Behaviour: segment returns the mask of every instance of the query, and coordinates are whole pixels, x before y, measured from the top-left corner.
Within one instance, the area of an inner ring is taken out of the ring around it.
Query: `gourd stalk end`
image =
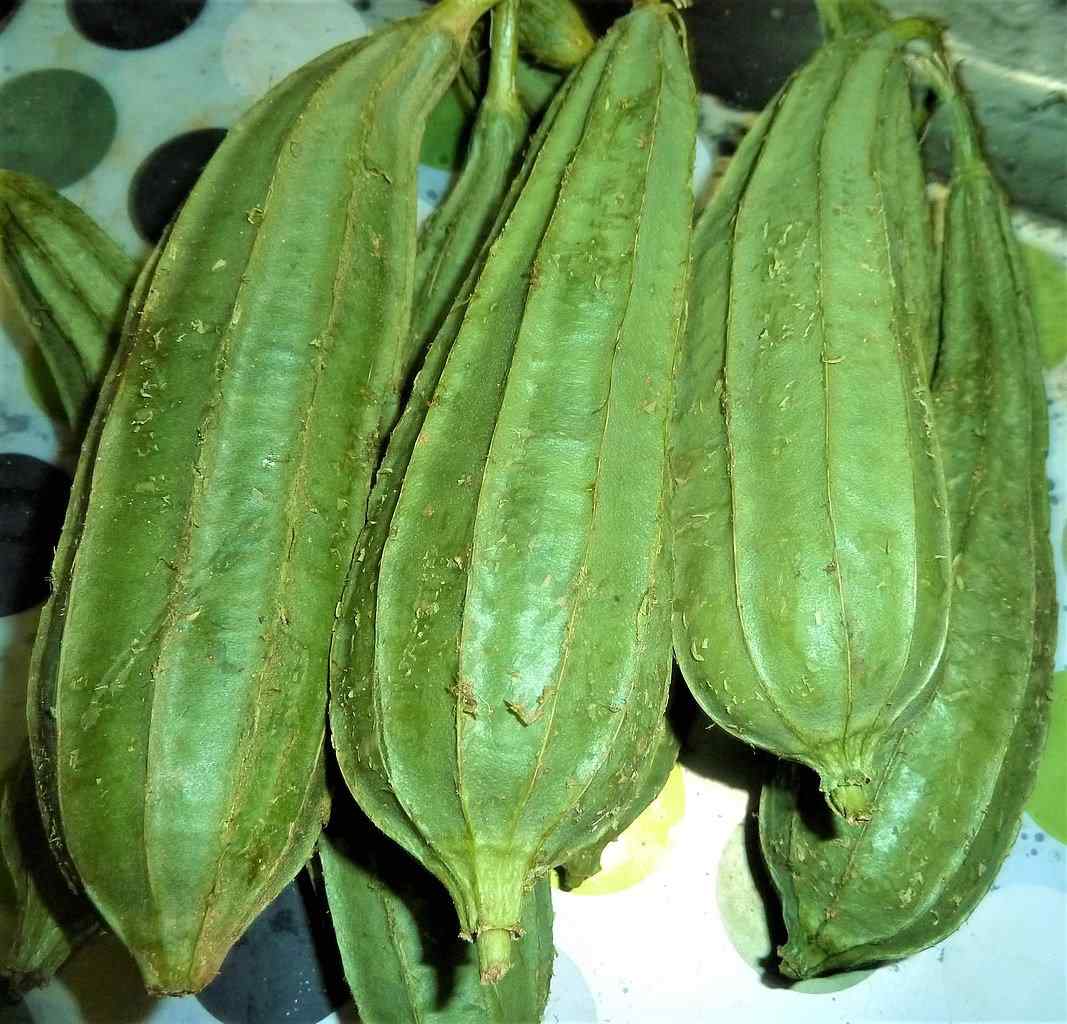
[[[820,963],[814,962],[807,947],[791,939],[778,948],[780,973],[787,978],[797,981],[805,980],[818,974],[820,969]]]
[[[891,18],[880,4],[872,0],[814,0],[824,35],[829,40],[852,34],[877,32],[887,28],[891,23]]]
[[[853,825],[859,824],[870,820],[871,812],[869,797],[864,786],[853,783],[833,786],[829,789],[827,798],[831,808],[836,814],[845,819],[848,824]]]
[[[511,966],[511,944],[513,940],[512,932],[505,928],[491,928],[479,930],[476,940],[478,950],[482,985],[495,985],[505,976]]]
[[[518,60],[518,0],[504,0],[491,11],[491,50],[489,78],[485,100],[502,109],[522,110],[516,81]]]

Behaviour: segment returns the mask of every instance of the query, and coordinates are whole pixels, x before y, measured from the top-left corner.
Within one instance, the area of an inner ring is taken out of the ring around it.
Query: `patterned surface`
[[[556,893],[558,956],[547,1020],[556,1024],[625,1024],[725,1020],[819,1022],[1067,1019],[1067,798],[1067,671],[1060,671],[1052,740],[1027,822],[994,890],[963,929],[940,946],[893,967],[782,990],[762,973],[774,932],[752,873],[750,815],[766,760],[697,722],[665,793],[604,856],[605,872],[573,894]],[[225,131],[251,100],[292,68],[339,41],[421,8],[418,0],[159,0],[150,4],[112,0],[0,2],[0,164],[41,174],[82,205],[138,257],[145,254]],[[286,890],[235,949],[218,980],[198,998],[151,1000],[144,995],[131,962],[114,940],[101,939],[78,955],[54,983],[0,1014],[1,1021],[251,1022],[353,1020],[330,937],[321,927],[319,897],[305,881]],[[73,461],[71,441],[53,421],[54,396],[4,295],[0,294],[0,642],[0,737],[19,735],[27,658]],[[1062,603],[1067,581],[1067,344],[1063,234],[1026,222],[1025,233],[1039,244],[1032,255],[1053,420],[1053,528]],[[420,190],[427,210],[446,186],[462,111],[454,106],[439,111],[426,148]],[[705,130],[728,140],[740,119],[708,98],[703,109]],[[1067,614],[1061,613],[1059,669],[1067,666]]]

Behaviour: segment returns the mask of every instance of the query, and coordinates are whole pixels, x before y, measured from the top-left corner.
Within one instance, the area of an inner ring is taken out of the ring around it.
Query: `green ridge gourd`
[[[118,245],[83,212],[44,183],[26,175],[0,169],[0,276],[9,285],[51,374],[71,429],[78,435],[85,429],[95,394],[117,346],[117,334],[138,269]]]
[[[685,295],[695,124],[695,90],[671,9],[647,3],[616,23],[558,95],[506,204],[508,211],[463,300],[435,339],[405,415],[392,438],[343,600],[331,663],[331,732],[345,779],[370,818],[444,882],[456,904],[463,932],[477,940],[483,981],[496,982],[507,972],[525,893],[553,866],[564,861],[636,786],[664,708],[670,671],[666,436],[672,369]]]
[[[0,272],[20,306],[31,335],[55,381],[71,431],[76,435],[85,424],[114,349],[135,275],[134,264],[111,238],[77,207],[38,179],[12,172],[0,171]],[[45,983],[77,947],[97,929],[99,920],[88,900],[71,890],[58,867],[43,827],[35,793],[28,746],[0,783],[0,974],[15,993]]]
[[[927,390],[935,297],[925,257],[911,267],[914,249],[931,243],[916,154],[887,158],[886,130],[893,131],[893,147],[916,149],[915,134],[896,117],[910,89],[902,49],[909,39],[934,33],[924,21],[851,32],[828,43],[790,80],[740,147],[721,190],[696,225],[688,328],[678,372],[672,451],[675,540],[674,649],[687,683],[709,716],[734,736],[817,769],[832,807],[853,822],[867,816],[874,751],[884,736],[904,723],[930,680],[943,648],[949,608],[949,529],[943,473]]]
[[[152,992],[196,991],[212,979],[229,947],[310,856],[327,809],[323,760],[326,664],[334,606],[364,517],[370,479],[416,354],[410,351],[418,151],[424,119],[455,76],[466,35],[490,0],[447,0],[424,14],[328,52],[279,84],[232,128],[183,207],[155,263],[143,302],[127,327],[79,473],[54,568],[56,590],[43,616],[34,655],[30,732],[41,803],[53,841],[105,919],[132,951]]]
[[[438,332],[492,227],[516,171],[516,163],[528,139],[529,120],[516,89],[517,37],[515,18],[519,0],[504,0],[492,11],[491,64],[485,92],[472,128],[463,167],[442,203],[423,224],[419,236],[414,279],[413,349],[421,353]]]
[[[346,827],[340,835],[331,826],[320,837],[319,852],[330,914],[346,976],[363,1024],[535,1024],[542,1019],[548,997],[554,957],[551,891],[548,876],[541,878],[525,899],[519,924],[526,936],[516,949],[513,967],[497,986],[482,986],[476,947],[457,935],[455,909],[447,892],[436,878],[352,808],[346,808]],[[336,799],[334,814],[349,800]]]
[[[348,982],[364,1022],[428,1021],[512,1024],[542,1019],[553,962],[551,898],[546,878],[524,909],[523,926],[532,936],[529,965],[523,959],[499,987],[482,987],[475,948],[458,937],[455,910],[446,891],[435,878],[366,819],[347,795],[333,798],[332,823],[319,840],[318,853],[333,925]],[[425,341],[448,311],[504,200],[516,156],[526,141],[527,120],[516,91],[516,0],[505,0],[492,11],[492,56],[487,88],[473,127],[465,164],[444,202],[421,228],[416,266],[415,334]]]
[[[942,71],[940,89],[954,111],[955,166],[946,210],[942,342],[935,383],[935,416],[946,459],[954,542],[954,600],[946,649],[931,700],[908,727],[888,745],[877,767],[872,818],[859,829],[834,828],[828,836],[811,812],[807,780],[783,776],[764,789],[760,811],[761,845],[783,905],[789,941],[781,948],[783,972],[797,978],[901,958],[932,945],[958,929],[989,890],[1013,842],[1033,783],[1047,728],[1056,622],[1045,459],[1048,440],[1047,412],[1025,274],[1003,195],[983,161],[965,101]]]

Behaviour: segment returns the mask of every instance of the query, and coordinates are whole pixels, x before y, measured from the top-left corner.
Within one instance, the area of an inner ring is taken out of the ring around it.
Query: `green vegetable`
[[[69,424],[78,435],[85,429],[97,389],[117,346],[116,326],[120,326],[137,270],[132,260],[83,212],[45,184],[29,176],[0,169],[0,277],[8,283],[32,331],[33,338],[53,378]]]
[[[443,323],[496,218],[515,171],[515,165],[527,140],[528,119],[519,98],[516,85],[517,39],[515,28],[516,0],[505,0],[493,10],[492,59],[488,82],[472,131],[463,168],[445,199],[424,224],[419,236],[413,295],[417,296],[413,316],[413,349],[421,353]]]
[[[448,0],[424,13],[320,57],[277,86],[230,131],[183,207],[147,281],[144,300],[129,322],[88,439],[55,565],[56,592],[46,609],[35,649],[30,714],[35,771],[51,833],[103,917],[135,955],[150,991],[195,992],[213,977],[232,943],[309,858],[328,808],[323,765],[326,665],[334,607],[365,512],[371,477],[417,353],[411,350],[411,290],[414,275],[417,159],[425,118],[455,76],[466,34],[489,0]]]
[[[0,272],[11,287],[57,385],[71,429],[77,433],[84,426],[115,345],[134,275],[134,264],[89,217],[43,183],[28,176],[0,170]],[[71,953],[98,928],[98,919],[90,904],[67,885],[50,849],[35,794],[28,748],[0,783],[0,974],[15,993],[45,983]]]
[[[464,931],[477,940],[483,981],[497,982],[508,969],[526,890],[585,843],[596,822],[629,798],[636,768],[644,763],[664,706],[670,666],[666,437],[671,372],[684,300],[695,124],[694,86],[669,7],[645,5],[618,22],[555,99],[498,222],[496,237],[432,347],[386,457],[342,605],[331,666],[331,733],[346,780],[369,817],[447,885]]]
[[[331,917],[347,979],[363,1024],[536,1024],[542,1017],[548,996],[554,956],[551,894],[548,877],[540,879],[525,900],[520,924],[526,936],[517,947],[514,967],[497,986],[482,986],[475,946],[459,936],[455,910],[445,888],[413,858],[375,828],[347,801],[335,802],[335,815],[344,807],[345,827],[341,835],[329,827],[320,839],[319,852]]]
[[[965,102],[943,72],[939,84],[955,113],[955,168],[946,215],[943,335],[935,383],[935,417],[947,465],[954,548],[954,596],[947,644],[932,697],[909,726],[887,745],[876,764],[872,818],[857,829],[820,821],[811,808],[811,786],[797,773],[778,779],[764,791],[760,813],[762,846],[782,900],[789,940],[781,951],[783,972],[797,978],[900,958],[936,943],[958,928],[989,889],[1016,836],[1023,808],[1033,785],[1047,724],[1056,622],[1045,469],[1048,428],[1035,331],[1027,299],[1025,273],[1002,194],[982,160]]]
[[[913,130],[906,118],[908,84],[902,46],[932,31],[924,22],[901,22],[884,31],[853,33],[827,43],[787,84],[742,143],[718,193],[697,223],[687,335],[679,364],[672,456],[675,538],[674,648],[686,681],[703,707],[727,732],[817,770],[832,807],[853,822],[867,817],[875,751],[885,736],[905,723],[930,680],[942,651],[949,610],[949,528],[943,474],[927,389],[936,298],[926,257],[913,254],[931,243]]]

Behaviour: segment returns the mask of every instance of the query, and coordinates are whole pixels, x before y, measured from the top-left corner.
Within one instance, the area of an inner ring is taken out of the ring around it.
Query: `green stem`
[[[522,109],[516,82],[518,59],[518,0],[503,0],[492,10],[490,44],[491,51],[489,77],[485,100],[499,109]]]
[[[476,939],[477,949],[479,957],[481,980],[483,984],[494,985],[500,981],[511,967],[511,949],[513,938],[508,929],[498,928],[479,930]]]
[[[949,110],[955,129],[953,136],[955,173],[957,177],[965,171],[977,167],[986,167],[980,144],[978,129],[965,94],[942,56],[936,56],[918,58],[917,63],[920,71]]]
[[[419,17],[424,17],[431,23],[437,23],[448,27],[457,38],[465,40],[476,22],[488,11],[497,4],[497,0],[443,0]]]
[[[892,21],[889,15],[876,0],[815,0],[824,35],[829,40],[852,34],[863,34],[877,32],[889,27]]]

